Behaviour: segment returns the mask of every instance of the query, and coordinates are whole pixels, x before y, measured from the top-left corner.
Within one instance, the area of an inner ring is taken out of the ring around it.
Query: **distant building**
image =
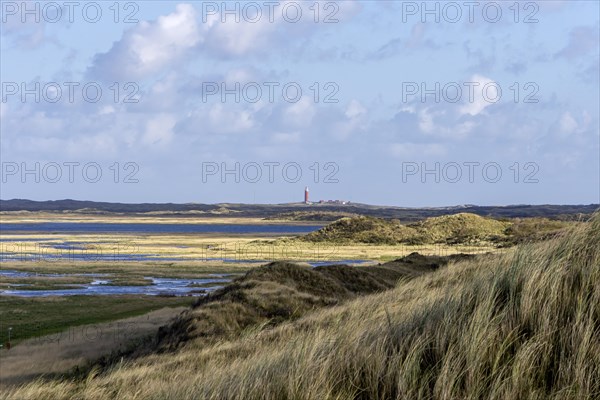
[[[350,204],[350,201],[342,200],[319,200],[319,204],[340,204],[345,205]]]
[[[318,204],[328,204],[345,205],[350,204],[350,201],[344,200],[320,200],[319,199]],[[306,186],[304,192],[304,204],[314,204],[314,203],[310,201],[309,194],[309,190],[308,186]]]

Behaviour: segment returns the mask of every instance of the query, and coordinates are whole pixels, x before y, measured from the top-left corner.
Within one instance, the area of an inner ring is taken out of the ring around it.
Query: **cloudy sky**
[[[326,1],[192,2],[161,1],[100,2],[17,2],[1,0],[1,68],[2,91],[1,120],[2,198],[72,199],[123,202],[278,203],[301,201],[305,185],[310,187],[311,199],[341,199],[364,203],[407,206],[538,204],[587,204],[600,202],[599,91],[599,3],[595,1],[481,2]]]

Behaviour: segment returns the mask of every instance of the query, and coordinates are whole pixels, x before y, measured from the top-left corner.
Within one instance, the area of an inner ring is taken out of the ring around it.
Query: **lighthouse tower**
[[[309,204],[309,191],[308,186],[305,187],[304,196],[304,202],[305,204]]]

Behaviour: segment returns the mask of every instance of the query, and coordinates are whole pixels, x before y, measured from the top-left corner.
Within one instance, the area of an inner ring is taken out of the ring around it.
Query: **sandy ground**
[[[247,224],[254,225],[258,224],[263,225],[323,225],[327,223],[316,221],[267,220],[262,218],[254,217],[216,216],[213,214],[190,214],[183,216],[166,214],[152,215],[151,213],[141,214],[104,214],[100,215],[71,213],[71,214],[36,212],[8,212],[4,211],[0,213],[0,221],[4,223],[44,223],[49,222],[88,223],[145,223],[158,224],[162,223],[171,224]]]
[[[0,387],[23,383],[47,373],[57,373],[64,372],[78,365],[83,365],[88,361],[109,354],[113,351],[123,347],[131,341],[156,332],[158,328],[183,311],[185,307],[165,308],[139,316],[104,323],[74,327],[60,333],[31,339],[22,342],[8,350],[4,348],[0,349]]]

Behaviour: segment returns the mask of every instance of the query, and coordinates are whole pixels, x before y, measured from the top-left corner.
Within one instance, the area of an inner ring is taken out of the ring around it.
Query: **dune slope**
[[[283,323],[260,335],[238,336],[203,347],[194,339],[173,353],[154,354],[114,366],[101,374],[92,373],[83,381],[39,381],[5,394],[7,398],[105,399],[112,398],[147,399],[444,399],[600,399],[600,215],[596,214],[590,223],[577,226],[570,232],[542,243],[520,245],[504,254],[461,261],[408,281],[401,281],[394,289],[349,300],[337,306],[321,308],[298,319]]]

